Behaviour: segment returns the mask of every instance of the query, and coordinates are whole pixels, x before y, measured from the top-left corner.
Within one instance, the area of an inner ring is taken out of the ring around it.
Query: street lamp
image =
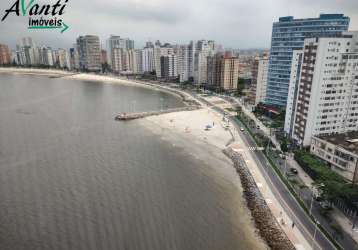
[[[310,207],[309,213],[311,216],[312,212],[313,202],[314,196],[313,189],[312,191],[312,195]],[[316,186],[319,188],[320,187],[324,187],[324,184],[322,183]]]

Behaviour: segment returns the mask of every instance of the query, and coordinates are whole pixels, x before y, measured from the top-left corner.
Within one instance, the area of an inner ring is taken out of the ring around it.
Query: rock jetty
[[[228,157],[232,159],[235,168],[240,177],[242,186],[244,191],[244,195],[246,199],[249,210],[250,210],[255,223],[255,225],[258,230],[261,237],[265,240],[267,244],[271,249],[278,250],[294,250],[295,247],[281,228],[277,221],[272,214],[266,202],[258,188],[241,154],[232,150],[231,148],[228,148],[223,151]]]

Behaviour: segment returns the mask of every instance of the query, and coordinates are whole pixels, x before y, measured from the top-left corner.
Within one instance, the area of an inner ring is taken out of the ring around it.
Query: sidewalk
[[[238,132],[236,131],[234,135],[236,139],[236,143],[232,147],[235,151],[240,152],[243,156],[258,187],[271,211],[273,215],[287,236],[297,249],[312,249],[309,241],[305,239],[300,230],[296,226],[292,227],[293,220],[288,215],[285,210],[270,189],[266,179],[256,164],[251,151],[246,147],[243,141],[240,137]],[[298,223],[297,219],[294,223]]]
[[[277,222],[290,240],[298,250],[308,249],[312,249],[310,239],[306,239],[303,235],[301,231],[296,226],[292,227],[292,223],[299,223],[299,219],[294,221],[290,218],[280,202],[279,202],[277,197],[273,193],[268,184],[266,179],[255,162],[253,152],[245,144],[241,137],[239,132],[231,124],[231,130],[236,141],[230,145],[235,151],[240,152],[243,156],[256,183],[259,189]],[[232,104],[225,100],[215,103],[215,101],[219,98],[215,97],[201,97],[210,102],[214,101],[213,105],[221,108],[232,107]],[[305,228],[302,224],[301,227]]]
[[[255,121],[255,124],[260,126],[260,130],[263,131],[264,134],[271,139],[271,141],[275,146],[278,149],[280,149],[280,144],[276,139],[275,137],[270,134],[270,128],[266,127],[252,112],[253,111],[248,110],[246,106],[242,104],[238,98],[235,98],[231,97],[231,99],[235,101],[236,104],[240,105],[241,108],[245,115],[246,115],[250,118]]]
[[[340,211],[336,208],[334,208],[332,214],[332,219],[336,221],[340,225],[344,231],[348,234],[358,243],[358,230],[352,230],[352,222]],[[290,167],[297,169],[299,177],[302,181],[312,192],[316,192],[313,186],[314,181],[311,178],[301,167],[294,159],[293,157],[287,157],[288,170]],[[236,102],[236,103],[240,105],[245,114],[255,121],[255,123],[259,125],[261,130],[269,137],[269,129],[260,121],[256,118],[254,114],[250,111],[235,98],[233,98]],[[271,137],[272,142],[277,146],[279,144],[275,138]]]

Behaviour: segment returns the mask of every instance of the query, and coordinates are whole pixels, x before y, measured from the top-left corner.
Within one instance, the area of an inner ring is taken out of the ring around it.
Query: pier
[[[137,119],[146,117],[151,116],[159,115],[168,113],[186,111],[192,111],[200,108],[197,106],[188,106],[186,107],[169,109],[158,111],[154,111],[135,113],[128,113],[122,112],[124,113],[119,113],[115,118],[115,120],[120,121],[124,121]]]

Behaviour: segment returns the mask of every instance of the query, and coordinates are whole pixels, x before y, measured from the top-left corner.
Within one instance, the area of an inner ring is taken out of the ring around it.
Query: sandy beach
[[[236,173],[233,167],[233,162],[222,151],[230,146],[245,149],[245,155],[253,162],[251,157],[239,136],[237,131],[234,130],[231,125],[227,128],[222,116],[218,113],[206,105],[201,102],[201,109],[190,111],[186,111],[171,113],[143,118],[135,121],[141,124],[163,140],[170,142],[175,150],[183,150],[190,154],[207,166],[212,166],[209,170],[218,178],[218,182],[224,181],[236,186],[237,190],[242,190],[239,178]],[[188,98],[194,99],[188,93],[178,90],[173,93],[170,88],[123,79],[116,78],[109,76],[105,76],[90,74],[75,74],[62,71],[52,70],[24,69],[10,68],[0,68],[0,72],[8,72],[13,73],[58,76],[73,80],[90,81],[96,81],[113,84],[122,84],[152,88],[164,91],[167,91],[177,95],[184,95]],[[229,108],[230,104],[217,97],[204,97],[209,101],[215,105],[222,108]],[[252,224],[251,216],[246,204],[240,204],[239,209],[243,210],[247,216],[240,218]],[[254,175],[256,181],[260,183],[265,183],[263,176],[256,171],[256,167],[252,166],[251,172],[256,172]],[[259,188],[265,197],[269,197],[273,200],[274,198],[269,189],[263,188]],[[261,238],[257,235],[256,239],[252,239],[253,242],[257,241],[258,248],[266,248]],[[303,241],[301,234],[296,232],[300,237],[290,236],[289,238],[297,243]],[[248,239],[254,232],[254,226],[252,226],[253,232],[247,232]],[[276,218],[280,217],[277,211],[275,211]],[[204,129],[209,125],[212,127],[208,130]]]
[[[113,75],[100,75],[89,73],[78,73],[60,70],[50,69],[44,69],[24,68],[4,67],[0,67],[0,73],[24,74],[27,75],[40,75],[52,77],[60,77],[65,79],[83,81],[90,81],[99,82],[107,84],[119,84],[123,85],[136,86],[138,87],[155,89],[159,91],[167,92],[182,98],[184,94],[188,100],[193,99],[191,96],[184,92],[177,90],[171,90],[164,86],[158,86],[147,82],[136,80],[129,80],[125,78],[121,78]]]

